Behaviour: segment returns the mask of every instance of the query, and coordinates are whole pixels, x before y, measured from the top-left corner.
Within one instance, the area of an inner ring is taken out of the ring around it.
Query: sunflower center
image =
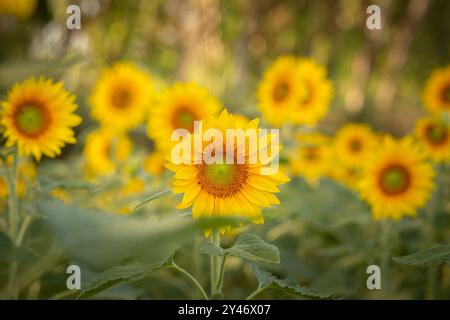
[[[436,125],[431,125],[427,127],[425,133],[427,138],[430,143],[434,145],[438,145],[442,144],[447,140],[448,136],[448,132],[447,127],[443,124],[434,124]]]
[[[175,128],[183,128],[191,132],[193,132],[194,128],[194,121],[198,119],[197,118],[188,107],[182,107],[175,113],[174,118],[174,120],[173,120]]]
[[[286,82],[282,81],[281,81],[275,85],[273,92],[273,97],[276,102],[280,102],[284,100],[285,100],[288,95],[289,91],[289,86]]]
[[[39,106],[29,104],[19,107],[15,116],[15,120],[17,128],[23,133],[30,136],[35,136],[45,130],[47,120],[46,117],[45,111]]]
[[[442,98],[446,103],[450,103],[450,85],[448,85],[444,87],[442,91]]]
[[[245,164],[207,164],[203,163],[203,164],[198,165],[199,175],[199,183],[205,191],[215,196],[223,198],[230,196],[236,193],[241,189],[248,177],[247,168]]]
[[[406,168],[400,165],[391,165],[383,170],[380,176],[380,180],[379,182],[381,187],[384,192],[390,195],[395,195],[400,194],[406,191],[409,187],[411,178],[410,174]]]
[[[131,104],[132,100],[132,95],[130,91],[128,89],[124,88],[119,88],[114,91],[112,98],[112,103],[115,108],[120,109],[125,109]]]
[[[306,160],[311,162],[319,159],[320,158],[319,149],[318,147],[308,147],[304,149],[304,153],[303,155]]]
[[[350,148],[350,150],[356,153],[362,150],[362,144],[360,140],[358,139],[352,139],[349,144]]]

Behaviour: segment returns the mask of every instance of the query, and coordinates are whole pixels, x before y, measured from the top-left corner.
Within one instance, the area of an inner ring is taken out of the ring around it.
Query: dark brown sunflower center
[[[236,193],[242,188],[248,177],[247,165],[243,164],[202,164],[196,165],[199,171],[198,180],[203,190],[217,197],[223,198],[234,195]]]
[[[286,82],[282,81],[279,81],[275,86],[273,90],[273,99],[277,102],[281,102],[285,100],[289,93],[290,88],[288,84]]]
[[[363,146],[360,140],[356,138],[352,139],[351,139],[349,143],[350,150],[355,153],[357,153],[361,151]]]
[[[305,84],[306,91],[305,95],[301,101],[300,104],[301,107],[307,106],[313,99],[314,97],[314,88],[312,84],[309,82],[307,81],[303,84]]]
[[[132,93],[126,88],[118,88],[113,92],[112,99],[112,103],[115,108],[120,109],[125,109],[129,107],[132,101]]]
[[[425,134],[427,139],[431,144],[436,145],[440,145],[446,142],[448,138],[448,129],[446,125],[444,124],[433,124],[428,126],[425,130]]]
[[[394,165],[390,165],[385,168],[381,173],[379,179],[379,184],[381,188],[386,194],[391,195],[397,195],[407,191],[411,183],[411,176],[409,171],[404,166],[395,164]]]
[[[446,85],[442,90],[442,98],[445,103],[449,103],[450,105],[450,84]]]
[[[194,121],[199,120],[196,114],[194,114],[190,108],[186,107],[181,107],[174,113],[173,118],[173,124],[175,128],[183,128],[191,132],[195,131],[194,130]]]
[[[17,108],[17,109],[14,115],[15,124],[18,131],[27,136],[31,137],[35,137],[45,132],[49,125],[50,121],[50,115],[45,107],[35,103],[31,103],[29,104],[25,104]]]
[[[307,161],[312,162],[319,159],[320,158],[320,154],[319,149],[318,147],[310,146],[311,147],[306,147],[304,150],[303,156]]]

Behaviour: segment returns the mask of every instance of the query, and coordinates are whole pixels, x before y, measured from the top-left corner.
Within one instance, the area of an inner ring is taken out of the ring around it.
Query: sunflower
[[[349,124],[341,128],[336,135],[334,143],[335,151],[338,160],[346,166],[360,166],[364,160],[373,150],[377,143],[377,137],[368,126],[360,124]]]
[[[311,133],[307,134],[300,134],[296,136],[298,146],[295,151],[295,154],[292,155],[290,165],[292,173],[304,178],[310,185],[317,185],[321,177],[327,176],[330,172],[330,163],[332,154],[332,150],[330,147],[330,139],[328,136],[318,133]]]
[[[258,88],[258,92],[259,108],[266,120],[273,125],[278,126],[285,122],[291,122],[291,116],[298,103],[305,95],[304,87],[299,76],[297,58],[290,56],[282,56],[273,63],[265,73],[261,82]]]
[[[88,175],[92,176],[112,174],[119,165],[123,164],[125,160],[129,157],[132,151],[132,143],[126,135],[114,135],[109,130],[101,129],[90,133],[86,139],[86,144],[84,150],[84,154],[86,158],[86,167]]]
[[[208,163],[208,155],[213,154],[206,152],[209,141],[194,151],[202,155],[202,161],[198,163],[175,164],[172,160],[165,166],[175,173],[173,184],[173,192],[184,194],[181,202],[176,208],[184,209],[192,206],[192,214],[194,219],[204,216],[238,215],[250,218],[253,223],[259,224],[264,222],[261,210],[262,207],[267,207],[281,203],[273,193],[279,192],[278,185],[291,181],[288,177],[279,171],[270,175],[263,175],[262,168],[265,164],[258,158],[256,163],[249,161],[252,148],[246,148],[245,152],[238,147],[228,151],[225,147],[219,152],[227,159],[227,163]],[[217,117],[213,117],[203,122],[204,130],[214,128],[220,131],[225,136],[225,130],[239,128],[233,116],[225,110]],[[255,119],[246,124],[244,128],[258,131],[259,120]],[[268,147],[269,143],[265,145],[258,138],[258,152]],[[278,146],[271,156],[275,157],[279,151]],[[212,149],[214,153],[219,149]]]
[[[33,155],[36,160],[40,160],[43,155],[53,158],[61,153],[61,148],[67,143],[75,143],[76,141],[72,127],[76,126],[81,123],[81,118],[73,113],[77,108],[74,96],[65,91],[61,82],[55,84],[52,80],[41,78],[37,79],[33,77],[17,84],[9,91],[6,101],[1,102],[2,110],[2,117],[1,122],[4,127],[3,135],[7,138],[6,146],[11,147],[17,145],[20,155]]]
[[[445,122],[436,117],[426,117],[418,121],[416,125],[416,135],[418,139],[433,160],[438,163],[441,162],[446,162],[450,161],[450,132],[448,123]]]
[[[155,140],[159,149],[164,150],[170,150],[172,144],[170,143],[172,132],[176,129],[185,129],[193,133],[194,125],[194,121],[205,119],[218,113],[221,107],[217,99],[210,94],[207,90],[194,83],[188,83],[186,84],[176,84],[162,92],[155,107],[151,111],[148,126],[148,133],[149,137]]]
[[[31,16],[35,10],[38,0],[13,0],[15,1],[7,0],[0,0],[0,14],[7,14],[12,15],[20,19],[25,19]]]
[[[164,165],[165,165],[166,162],[165,157],[161,152],[155,151],[145,157],[143,165],[144,171],[151,175],[159,175],[163,173],[165,169]]]
[[[430,77],[427,81],[423,94],[423,100],[426,107],[430,112],[438,112],[450,111],[450,66],[434,71]]]
[[[434,172],[431,165],[425,161],[423,152],[420,149],[413,141],[411,137],[407,137],[397,141],[390,137],[386,137],[377,151],[370,156],[364,168],[359,186],[362,198],[366,200],[372,207],[372,211],[374,219],[386,218],[397,220],[404,216],[414,216],[418,208],[424,206],[434,186],[433,181]]]
[[[91,112],[92,117],[99,121],[103,126],[112,128],[121,131],[131,129],[138,126],[144,121],[153,98],[153,85],[150,76],[133,64],[125,62],[119,62],[114,64],[111,68],[105,70],[97,81],[92,94],[89,100],[92,107]]]
[[[330,173],[330,177],[350,189],[355,190],[357,189],[361,173],[361,169],[359,167],[351,166],[346,165],[341,163],[337,163],[332,166]]]
[[[306,94],[300,98],[295,107],[292,120],[297,124],[314,125],[322,119],[327,114],[333,94],[333,89],[332,84],[326,77],[326,69],[322,66],[317,64],[310,59],[302,58],[298,60],[298,70],[302,85],[305,89]]]

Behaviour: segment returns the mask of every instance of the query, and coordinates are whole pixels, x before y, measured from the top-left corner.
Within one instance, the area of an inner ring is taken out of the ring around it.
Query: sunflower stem
[[[212,299],[216,299],[222,296],[220,285],[219,287],[218,285],[220,280],[221,266],[221,259],[223,259],[219,256],[211,256],[211,297]],[[212,231],[211,238],[211,242],[215,245],[220,247],[220,229],[216,229]]]

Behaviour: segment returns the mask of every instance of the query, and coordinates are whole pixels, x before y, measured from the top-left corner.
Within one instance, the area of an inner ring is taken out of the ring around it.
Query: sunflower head
[[[294,174],[304,178],[310,185],[317,185],[321,177],[327,176],[330,173],[331,165],[332,148],[330,146],[330,139],[328,136],[318,133],[312,133],[310,134],[300,134],[296,136],[296,141],[298,145],[294,153],[291,158],[291,169]]]
[[[101,76],[96,83],[92,94],[90,98],[91,112],[92,117],[99,121],[105,127],[109,127],[121,131],[131,129],[141,124],[144,120],[146,116],[153,97],[153,82],[148,74],[133,64],[125,62],[119,62],[114,64],[111,68],[104,70]]]
[[[162,92],[158,98],[157,103],[151,111],[148,123],[147,131],[150,138],[156,141],[158,148],[169,152],[172,146],[170,143],[172,132],[177,129],[185,129],[192,133],[194,129],[194,121],[205,119],[217,114],[221,108],[218,100],[205,89],[194,83],[188,83],[184,84],[176,84]]]
[[[363,170],[361,180],[359,184],[361,195],[372,207],[373,218],[377,219],[384,218],[399,219],[403,216],[412,216],[416,214],[416,210],[424,205],[429,197],[433,186],[433,180],[434,172],[431,165],[425,161],[423,152],[417,146],[410,136],[398,141],[386,136],[384,140],[379,148],[370,156]]]
[[[304,97],[305,92],[299,77],[297,58],[290,56],[282,56],[277,59],[269,68],[265,73],[263,78],[258,88],[258,92],[259,108],[267,121],[273,125],[279,125],[285,122],[290,122],[292,113],[299,100]]]
[[[5,128],[3,133],[7,140],[6,145],[10,147],[17,145],[20,154],[27,155],[33,155],[38,161],[44,155],[51,157],[61,154],[61,148],[67,143],[75,143],[76,141],[72,128],[81,122],[81,118],[74,113],[77,108],[74,96],[65,91],[62,83],[55,83],[51,80],[42,78],[29,78],[23,82],[15,85],[8,94],[6,100],[1,103],[3,110],[3,114],[1,122]]]
[[[450,161],[450,129],[448,123],[443,121],[437,117],[426,117],[418,121],[416,125],[416,135],[420,143],[421,143],[432,159],[434,161],[438,163],[442,162],[446,162]]]
[[[251,152],[260,152],[262,148],[268,148],[271,140],[267,139],[267,134],[260,133],[256,146],[257,150],[250,148],[239,148],[240,144],[234,144],[227,140],[223,148],[216,145],[214,149],[209,148],[211,142],[202,142],[201,146],[196,145],[194,153],[201,155],[201,161],[193,161],[177,164],[172,160],[165,166],[175,173],[173,184],[173,192],[183,194],[182,202],[176,207],[180,209],[192,207],[192,217],[234,215],[248,217],[253,223],[263,223],[261,208],[279,204],[279,200],[273,193],[279,192],[278,185],[288,182],[289,178],[279,171],[265,175],[261,169],[267,164],[259,158],[256,162],[251,161]],[[216,129],[225,137],[227,129],[237,129],[254,130],[259,134],[259,120],[255,119],[246,123],[237,123],[233,116],[225,110],[217,117],[212,117],[207,120],[203,121],[203,130]],[[212,155],[218,155],[227,160],[221,163],[208,161]],[[278,154],[279,148],[276,149],[271,156]],[[195,139],[196,133],[187,139]],[[267,144],[259,143],[266,140]],[[246,140],[247,146],[250,140]]]
[[[450,112],[450,65],[441,69],[434,71],[428,80],[425,86],[423,94],[423,99],[425,106],[430,112],[435,113],[446,112]]]
[[[339,130],[335,138],[334,144],[336,156],[340,162],[347,166],[361,166],[365,159],[373,150],[376,145],[378,140],[376,136],[368,126],[359,124],[348,124]]]

